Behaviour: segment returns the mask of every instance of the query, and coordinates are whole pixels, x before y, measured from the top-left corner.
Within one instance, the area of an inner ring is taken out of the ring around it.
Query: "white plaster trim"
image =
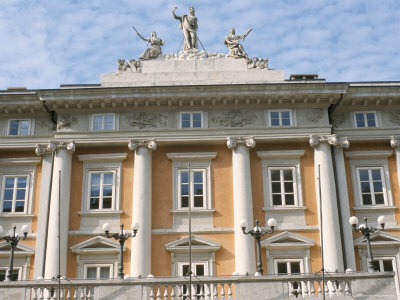
[[[0,166],[6,166],[25,165],[36,165],[40,164],[41,160],[41,158],[39,157],[27,157],[25,158],[4,158],[0,159]]]
[[[181,111],[178,113],[177,128],[184,130],[190,130],[203,129],[208,127],[207,112],[206,112],[199,110],[184,110],[186,111]],[[182,125],[182,114],[184,114],[185,113],[190,113],[191,115],[191,121],[194,121],[192,120],[193,116],[193,113],[200,113],[201,115],[201,127],[191,127],[183,128]]]
[[[78,211],[78,214],[82,216],[89,217],[107,216],[112,215],[120,215],[124,212],[122,210],[114,211],[107,211],[97,210],[92,212],[88,211]]]
[[[393,212],[399,207],[395,206],[377,205],[373,206],[365,206],[359,207],[361,206],[356,206],[352,208],[355,211],[393,211]]]
[[[201,214],[211,214],[215,213],[216,209],[212,209],[196,208],[191,208],[191,213],[192,215]],[[187,215],[189,210],[187,209],[189,208],[183,208],[181,209],[172,209],[169,211],[173,214],[176,214]]]
[[[269,238],[265,239],[261,242],[261,246],[264,248],[270,249],[275,248],[273,249],[290,248],[309,248],[314,246],[315,245],[315,241],[311,239],[302,236],[288,231],[283,232]],[[290,242],[279,242],[283,240],[288,239],[292,239],[296,241]]]
[[[102,236],[97,236],[92,238],[91,238],[80,243],[74,245],[70,247],[72,253],[82,254],[103,253],[101,254],[108,253],[114,253],[118,254],[120,250],[120,246],[118,242],[114,241]],[[93,248],[90,247],[93,245],[98,245],[99,243],[104,245],[104,247],[100,248],[97,246]]]
[[[303,211],[307,210],[307,206],[296,206],[292,207],[288,206],[282,206],[280,207],[263,207],[262,210],[267,212],[268,211],[272,212],[273,211],[292,211],[299,210],[299,211],[303,210]]]
[[[257,151],[257,156],[263,159],[268,159],[287,158],[299,158],[303,156],[305,152],[305,150],[283,150],[279,151]]]
[[[108,154],[94,154],[82,155],[78,155],[78,159],[81,161],[86,162],[108,161],[121,161],[127,158],[127,153],[110,153]]]
[[[190,153],[167,153],[167,158],[173,160],[199,160],[210,160],[216,158],[217,154],[217,152],[192,152]]]
[[[385,158],[389,157],[393,155],[393,151],[392,150],[388,151],[381,151],[377,150],[379,151],[347,151],[343,154],[345,154],[345,157],[352,159],[358,159],[377,158]]]

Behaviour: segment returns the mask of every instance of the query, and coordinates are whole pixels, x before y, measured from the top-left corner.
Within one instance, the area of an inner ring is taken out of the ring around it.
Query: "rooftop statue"
[[[155,31],[152,32],[150,38],[145,38],[133,27],[135,30],[137,34],[143,41],[148,42],[150,43],[150,47],[145,50],[139,59],[142,60],[156,59],[162,52],[161,48],[164,44],[164,43],[161,39],[157,37],[157,35]]]
[[[194,49],[198,50],[198,43],[197,28],[198,30],[197,18],[195,15],[195,9],[192,7],[189,8],[189,15],[177,16],[174,11],[178,8],[176,7],[175,6],[172,10],[173,17],[178,20],[180,21],[180,26],[183,32],[184,38],[184,51],[192,49]]]
[[[234,58],[244,58],[249,61],[249,58],[243,47],[239,42],[242,38],[244,40],[247,36],[252,30],[253,29],[249,29],[245,34],[240,35],[236,35],[234,30],[236,29],[232,28],[229,34],[227,34],[225,38],[224,43],[227,47],[229,50],[229,55],[227,56]]]

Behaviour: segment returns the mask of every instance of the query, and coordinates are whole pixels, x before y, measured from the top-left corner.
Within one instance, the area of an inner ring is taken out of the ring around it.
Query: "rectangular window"
[[[86,265],[85,268],[85,278],[88,279],[108,279],[112,278],[112,272],[111,274],[112,269],[111,265]]]
[[[280,275],[286,275],[297,274],[301,274],[301,272],[300,261],[277,261],[276,263],[277,273]]]
[[[95,114],[93,115],[92,116],[92,128],[94,131],[103,130],[111,130],[115,129],[115,115],[113,114]]]
[[[93,171],[89,173],[89,209],[112,209],[114,201],[114,192],[115,182],[114,178],[115,172],[99,172]]]
[[[11,281],[17,281],[19,277],[19,269],[13,269],[13,271],[11,277]],[[7,273],[7,269],[0,269],[0,282],[5,281],[6,279]]]
[[[360,196],[362,200],[362,205],[382,205],[386,202],[384,178],[383,173],[383,169],[379,167],[377,168],[357,168],[358,178],[359,184]]]
[[[354,115],[356,128],[362,128],[373,127],[377,127],[376,117],[376,113],[374,112],[356,112]]]
[[[3,176],[2,193],[2,213],[22,213],[26,212],[26,206],[28,194],[29,180],[29,175],[20,175],[16,176],[6,175]]]
[[[30,135],[31,131],[31,120],[10,120],[9,122],[9,126],[8,135],[13,136],[25,136]]]
[[[179,175],[180,207],[183,208],[188,208],[190,204],[192,208],[205,208],[205,170],[199,170],[195,169],[190,171],[190,176],[188,170],[179,170]]]
[[[272,126],[290,126],[292,125],[291,116],[291,111],[287,110],[289,111],[269,111],[269,125]]]
[[[269,181],[270,189],[270,199],[272,199],[272,205],[283,206],[290,206],[295,205],[296,200],[295,197],[295,188],[296,184],[295,179],[295,171],[293,167],[289,168],[269,168],[269,173],[270,183]]]
[[[390,258],[384,259],[376,259],[376,257],[373,261],[374,270],[377,272],[394,272],[393,261],[394,260]]]
[[[203,113],[201,112],[181,112],[180,115],[180,124],[181,128],[203,128]]]

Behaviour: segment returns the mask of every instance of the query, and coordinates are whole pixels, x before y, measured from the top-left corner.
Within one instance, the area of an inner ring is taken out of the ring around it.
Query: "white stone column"
[[[316,185],[316,191],[319,221],[320,231],[324,255],[324,267],[327,272],[343,272],[343,263],[342,246],[340,232],[340,227],[334,174],[331,151],[330,145],[337,145],[337,140],[335,135],[329,136],[312,136],[310,139],[310,145],[315,148],[314,155],[314,162]],[[319,190],[319,181],[321,188],[321,200]]]
[[[132,223],[137,223],[139,227],[136,237],[131,239],[131,269],[130,273],[132,277],[136,277],[140,276],[144,277],[151,274],[151,249],[152,227],[152,151],[156,149],[157,145],[154,140],[144,141],[139,141],[131,140],[128,145],[129,150],[135,150],[134,169],[132,215]]]
[[[252,191],[250,165],[249,148],[255,147],[255,140],[251,137],[227,137],[227,147],[232,150],[233,193],[234,209],[234,226],[235,248],[235,271],[239,274],[244,274],[248,273],[254,275],[256,270],[255,249],[255,242],[253,237],[249,235],[244,235],[241,228],[241,223],[245,221],[249,229],[254,224],[253,216]]]
[[[68,235],[69,227],[69,215],[70,199],[72,154],[75,150],[75,144],[72,142],[67,143],[61,142],[56,145],[57,149],[54,161],[49,216],[49,224],[47,242],[45,273],[45,278],[50,279],[57,276],[59,273],[59,262],[60,264],[60,276],[66,276],[67,266]],[[59,176],[61,170],[61,178]]]
[[[390,140],[391,148],[392,146],[395,150],[396,154],[396,165],[398,180],[399,186],[400,188],[400,137],[395,138],[395,137],[392,136]]]
[[[348,189],[346,177],[344,156],[343,149],[349,149],[350,144],[347,138],[343,138],[337,142],[335,146],[334,153],[336,165],[336,177],[339,195],[340,211],[342,225],[343,243],[344,251],[346,260],[346,264],[345,268],[355,271],[356,267],[354,251],[353,237],[352,228],[349,223],[350,213],[350,207],[348,193]]]
[[[56,145],[54,142],[50,142],[46,145],[36,145],[35,154],[42,157],[42,168],[41,173],[40,194],[39,203],[38,220],[36,242],[35,246],[34,275],[34,279],[40,277],[44,277],[44,264],[45,256],[46,238],[48,214],[48,210],[50,201],[51,179],[51,173],[53,165],[53,155],[55,155]]]

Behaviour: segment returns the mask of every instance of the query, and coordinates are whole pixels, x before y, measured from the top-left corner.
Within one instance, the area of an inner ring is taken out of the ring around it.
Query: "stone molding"
[[[392,136],[390,139],[390,143],[391,147],[395,148],[399,148],[400,146],[400,137],[396,137]]]
[[[347,149],[350,147],[350,143],[347,138],[348,137],[339,138],[335,135],[324,136],[314,135],[312,137],[311,135],[309,142],[311,147],[315,148],[316,147],[321,143],[327,143],[330,145],[340,148]]]
[[[256,144],[254,137],[227,137],[227,147],[230,149],[235,149],[236,147],[241,145],[246,147],[249,148],[254,148]]]
[[[47,153],[50,153],[55,151],[59,149],[64,149],[71,152],[71,153],[75,152],[75,143],[72,141],[67,142],[63,141],[49,141],[48,144],[36,144],[35,152],[37,156],[41,156]]]
[[[155,140],[137,140],[131,139],[128,144],[129,151],[130,150],[136,150],[140,147],[144,147],[149,149],[150,150],[156,150],[157,148],[157,144]]]
[[[248,124],[252,124],[257,118],[256,114],[255,114],[251,112],[245,112],[238,110],[233,110],[231,111],[225,112],[221,114],[218,116],[212,118],[213,121],[217,124],[224,127],[243,127]]]

